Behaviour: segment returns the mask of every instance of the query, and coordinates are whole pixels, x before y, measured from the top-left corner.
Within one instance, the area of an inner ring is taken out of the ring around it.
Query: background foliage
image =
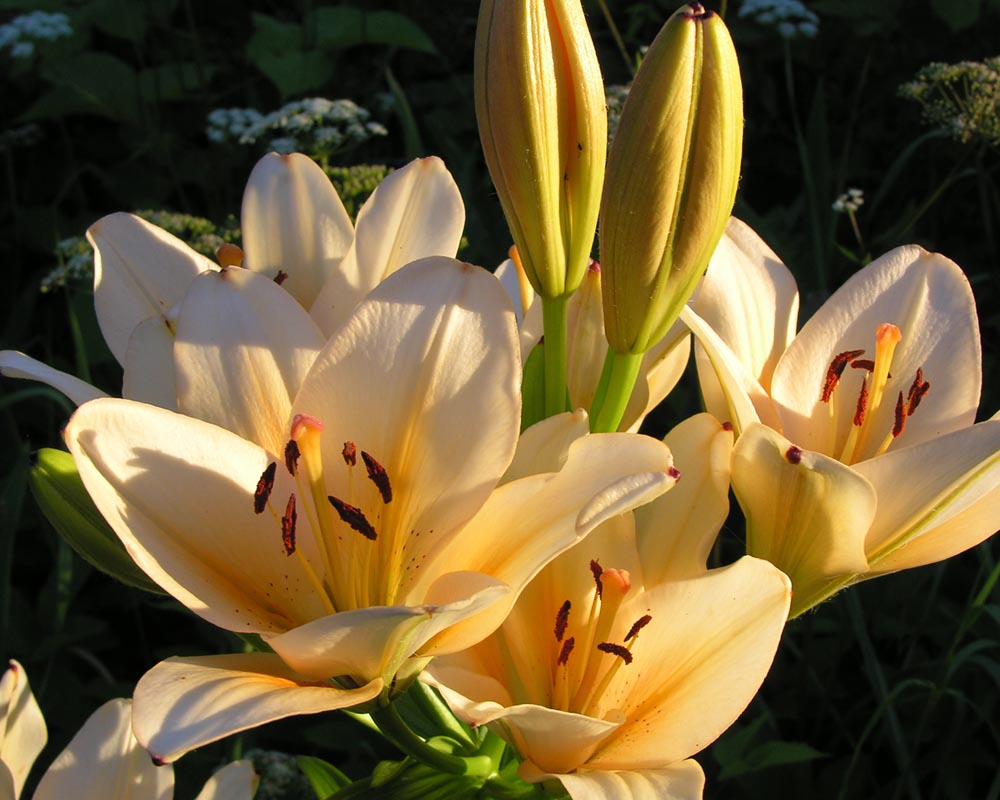
[[[474,0],[414,4],[400,0],[322,2],[139,0],[0,0],[0,25],[39,10],[66,14],[71,31],[53,38],[0,40],[5,97],[0,113],[0,255],[6,273],[0,305],[0,347],[20,349],[118,394],[121,376],[96,327],[88,283],[72,278],[42,294],[40,284],[50,271],[73,257],[72,246],[58,247],[107,212],[140,209],[176,211],[207,219],[210,232],[233,238],[244,181],[268,142],[211,141],[205,119],[215,108],[253,108],[264,113],[303,97],[350,98],[370,111],[388,133],[326,154],[331,168],[360,163],[399,166],[416,155],[440,154],[456,177],[468,207],[466,259],[492,268],[510,244],[479,150],[472,100],[472,60],[477,4]],[[777,28],[740,13],[742,3],[732,0],[726,14],[741,58],[746,96],[746,157],[736,213],[749,221],[797,274],[806,315],[861,264],[896,244],[913,241],[948,255],[966,269],[978,299],[984,351],[984,418],[999,406],[1000,288],[998,145],[986,137],[959,138],[923,121],[919,104],[896,93],[924,65],[995,57],[1000,8],[998,0],[817,0],[806,4],[819,20],[815,37],[783,38]],[[996,591],[1000,546],[994,541],[949,562],[862,585],[789,626],[772,675],[737,726],[701,757],[715,798],[999,798],[1000,788],[1000,591]],[[23,661],[51,728],[46,765],[100,701],[129,694],[136,679],[160,657],[236,650],[240,641],[194,619],[169,598],[132,591],[95,572],[75,556],[42,518],[26,488],[31,451],[59,444],[59,430],[73,409],[59,394],[35,385],[5,379],[0,387],[0,654]],[[205,773],[234,754],[257,746],[324,757],[358,776],[391,751],[344,715],[278,724],[186,757],[179,767],[180,796],[193,795]],[[625,56],[599,3],[584,0],[608,84],[627,84],[635,57],[673,10],[678,0],[610,1]],[[660,433],[698,405],[691,388],[673,395],[652,428]],[[852,186],[863,189],[865,201],[853,215],[833,210],[834,199]],[[740,524],[735,518],[724,533],[719,556],[738,552]]]

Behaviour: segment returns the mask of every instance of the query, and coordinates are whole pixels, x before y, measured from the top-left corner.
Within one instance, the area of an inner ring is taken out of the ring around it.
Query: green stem
[[[410,695],[424,717],[431,722],[446,735],[458,741],[471,752],[476,750],[477,744],[468,731],[454,715],[450,710],[447,705],[431,687],[418,680],[413,682],[409,690]]]
[[[637,379],[644,355],[643,353],[622,353],[609,349],[597,394],[591,409],[591,432],[612,432],[617,431],[627,406]]]
[[[410,729],[391,703],[372,712],[371,716],[383,734],[404,753],[422,763],[443,772],[459,775],[474,775],[491,774],[492,764],[489,758],[480,756],[466,757],[455,756],[434,748]]]
[[[544,342],[544,379],[545,417],[550,417],[568,410],[567,397],[567,315],[568,295],[557,298],[542,298]]]

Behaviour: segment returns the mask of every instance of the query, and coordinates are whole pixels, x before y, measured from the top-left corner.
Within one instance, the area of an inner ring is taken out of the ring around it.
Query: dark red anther
[[[289,276],[284,271],[279,269],[273,280],[278,286],[282,285]]]
[[[357,449],[355,443],[351,441],[345,441],[342,451],[342,456],[345,462],[349,466],[355,466],[357,461]]]
[[[639,633],[651,620],[651,615],[646,614],[635,621],[624,638],[625,641],[629,641]]]
[[[603,585],[601,578],[603,573],[603,569],[596,560],[591,560],[589,565],[596,585],[598,599],[602,597]]]
[[[728,432],[732,432],[734,429],[733,423],[730,421],[726,421],[722,423],[722,429]]]
[[[329,495],[328,500],[338,513],[342,521],[346,523],[354,530],[360,533],[369,540],[373,540],[377,539],[377,533],[371,524],[360,509],[341,500]]]
[[[866,411],[869,391],[867,378],[862,384],[857,402],[855,414],[853,420],[853,424],[860,427],[863,424]]]
[[[851,362],[850,366],[855,369],[864,369],[869,372],[874,372],[874,361],[870,359],[858,359]]]
[[[912,415],[930,388],[930,383],[923,380],[922,368],[917,368],[916,375],[914,381],[908,391],[907,401],[908,403],[907,416]]]
[[[785,454],[785,459],[795,466],[800,463],[802,458],[803,452],[798,446],[792,445],[788,449]]]
[[[296,441],[290,439],[286,445],[284,452],[284,459],[286,468],[291,476],[295,476],[297,471],[297,465],[300,455],[300,451]]]
[[[289,496],[285,512],[281,519],[282,533],[282,542],[287,556],[291,555],[295,552],[296,546],[296,524],[297,520],[296,501],[294,493]]]
[[[362,458],[366,467],[369,479],[375,484],[378,489],[382,499],[383,503],[388,504],[392,499],[392,491],[388,476],[386,471],[382,465],[372,457],[369,453],[362,451]]]
[[[668,476],[673,479],[676,484],[681,478],[681,472],[674,467],[672,465],[667,471]]]
[[[161,767],[166,765],[169,763],[167,759],[152,753],[150,754],[151,761],[155,767]]]
[[[568,619],[571,607],[571,602],[567,599],[562,605],[557,613],[554,631],[557,642],[562,640],[568,626]]]
[[[905,423],[907,415],[906,406],[902,392],[900,391],[898,397],[895,412],[894,422],[892,430],[892,434],[894,438],[898,438],[902,433],[905,427]]]
[[[621,658],[626,665],[632,662],[633,657],[630,651],[626,647],[614,643],[604,642],[597,645],[597,649],[602,652],[615,655]]]
[[[832,360],[825,377],[821,393],[821,402],[829,402],[843,372],[849,362],[864,354],[864,349],[845,351],[835,356]]]
[[[256,514],[262,513],[266,507],[270,495],[273,489],[277,463],[272,461],[264,470],[257,484],[254,494],[254,510]]]
[[[563,642],[557,661],[557,666],[565,666],[572,651],[575,645],[575,639],[572,637]]]

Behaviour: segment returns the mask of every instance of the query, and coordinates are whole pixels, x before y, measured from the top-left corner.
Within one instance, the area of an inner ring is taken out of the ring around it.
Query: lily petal
[[[131,214],[115,213],[102,218],[88,229],[87,238],[95,251],[95,308],[102,333],[114,357],[124,366],[128,342],[136,325],[155,315],[168,321],[171,310],[181,301],[195,275],[217,267],[212,261],[193,250],[175,236]]]
[[[276,460],[261,448],[215,425],[143,404],[108,398],[83,405],[71,419],[64,434],[89,494],[142,570],[187,607],[214,624],[235,631],[264,633],[284,630],[328,613],[312,587],[302,558],[285,556],[279,525],[270,513],[254,514],[254,489],[268,462]],[[296,489],[294,481],[283,468],[277,471],[274,490],[280,504]],[[299,519],[299,540],[307,564],[311,558],[309,520]]]
[[[243,760],[233,762],[214,773],[194,800],[250,800],[253,796],[259,783],[259,778],[256,773],[252,762]]]
[[[418,598],[423,584],[453,569],[454,560],[460,557],[466,568],[492,575],[514,590],[485,613],[445,630],[424,652],[429,655],[456,652],[482,640],[501,624],[526,584],[550,561],[602,523],[658,496],[672,486],[670,451],[661,443],[649,437],[629,434],[586,435],[570,445],[567,461],[560,472],[531,476],[502,485],[489,498],[478,513],[449,544],[430,553],[423,565],[421,577],[410,590]],[[505,546],[496,547],[501,539]]]
[[[905,397],[919,367],[932,387],[916,414],[906,420],[905,431],[892,447],[909,446],[972,424],[977,410],[981,384],[980,339],[972,290],[960,268],[943,256],[912,245],[893,249],[854,275],[816,312],[801,330],[775,369],[772,390],[785,434],[803,448],[836,454],[846,439],[854,417],[860,376],[837,389],[832,398],[836,413],[836,432],[830,430],[830,409],[820,396],[831,360],[840,352],[863,348],[873,355],[876,329],[881,323],[894,323],[903,335],[893,354],[885,398],[866,425],[879,434],[860,444],[856,462],[872,456],[886,434],[893,429],[895,400],[899,391]]]
[[[750,425],[756,422],[762,422],[772,428],[780,429],[780,420],[772,401],[757,379],[707,323],[696,314],[690,306],[684,306],[679,317],[690,329],[697,340],[696,359],[706,359],[710,365],[704,364],[698,368],[700,372],[706,369],[714,370],[718,383],[703,385],[706,407],[716,409],[715,416],[724,421],[731,421],[737,437]],[[714,385],[719,385],[721,392],[718,397],[710,394]]]
[[[766,392],[770,390],[773,371],[780,357],[795,335],[798,310],[798,292],[793,276],[776,255],[748,225],[732,216],[690,306],[720,337]],[[715,380],[713,372],[699,368],[699,378],[702,382]],[[707,411],[721,417],[726,408],[713,408],[710,404]],[[719,393],[705,390],[706,397],[711,398]]]
[[[354,232],[349,216],[329,179],[320,167],[307,156],[296,153],[285,155],[269,152],[254,166],[244,193],[241,217],[246,268],[275,279],[280,270],[288,276],[282,285],[307,310],[351,246]]]
[[[380,678],[356,689],[342,689],[327,683],[311,683],[287,667],[276,654],[255,653],[191,658],[171,658],[159,663],[141,678],[135,689],[133,723],[136,738],[161,763],[172,762],[190,750],[234,733],[294,715],[317,713],[355,706],[379,696],[384,686]]]
[[[327,336],[334,331],[361,300],[384,279],[407,263],[430,256],[455,257],[465,222],[464,206],[457,185],[441,159],[430,157],[415,160],[385,177],[358,212],[353,245],[336,271],[323,287],[309,311]]]
[[[108,396],[104,392],[74,376],[51,367],[18,351],[0,351],[0,373],[8,377],[39,381],[66,395],[74,404],[81,405],[89,400]]]
[[[829,457],[799,448],[776,432],[759,424],[750,426],[739,439],[733,452],[732,467],[732,488],[746,516],[748,554],[770,561],[790,577],[795,590],[792,615],[796,615],[816,602],[815,596],[834,579],[865,571],[868,566],[863,539],[876,513],[876,493],[870,482],[852,469]]]
[[[584,410],[580,409],[574,412],[568,412],[547,418],[526,429],[520,436],[514,458],[503,477],[504,483],[528,476],[549,472],[558,472],[565,464],[569,448],[573,442],[589,433],[588,415]]]
[[[857,472],[869,480],[878,492],[878,507],[865,543],[870,565],[867,577],[940,561],[977,545],[995,532],[1000,516],[1000,421],[988,421],[921,444],[890,452],[881,457],[854,465]]]
[[[685,760],[664,769],[633,771],[581,771],[565,775],[558,775],[540,772],[530,763],[523,764],[519,771],[520,778],[535,783],[553,779],[559,780],[573,800],[616,800],[627,797],[633,800],[702,800],[706,775],[694,760]]]
[[[116,699],[105,703],[91,716],[45,773],[34,796],[38,800],[63,800],[68,797],[97,800],[116,798],[123,800],[170,800],[173,794],[174,778],[172,767],[155,765],[133,736],[131,724],[132,703],[125,699]]]
[[[291,403],[324,342],[322,334],[299,304],[272,280],[245,269],[231,268],[202,275],[193,282],[180,308],[174,353],[179,411],[219,425],[263,446],[269,452],[281,454],[288,439],[288,422]]]
[[[767,562],[745,556],[733,564],[692,579],[658,585],[628,600],[618,616],[633,620],[647,613],[653,618],[632,647],[633,662],[619,670],[608,689],[610,697],[624,698],[620,712],[629,722],[603,744],[587,764],[588,768],[607,770],[658,769],[682,760],[705,748],[738,718],[758,690],[772,664],[789,609],[792,589],[786,576]]]
[[[406,537],[407,557],[421,563],[421,548],[445,541],[481,507],[514,456],[520,414],[519,365],[513,315],[501,286],[489,272],[451,259],[436,257],[416,261],[388,278],[367,297],[321,352],[293,404],[293,412],[321,419],[324,478],[328,493],[364,508],[383,507],[372,481],[353,481],[340,453],[346,441],[371,454],[384,468],[393,489],[392,503],[384,504],[380,535]],[[370,588],[380,595],[358,605],[397,605],[408,591],[390,578],[387,586]],[[343,557],[350,563],[351,547],[362,560],[370,550],[363,536],[345,540]],[[379,544],[390,549],[404,546],[402,539]],[[384,596],[400,588],[400,597]]]
[[[125,356],[122,394],[125,398],[155,405],[171,410],[177,410],[177,393],[174,364],[174,333],[161,316],[155,316],[147,319],[137,325],[130,336]]]
[[[1,788],[13,798],[18,798],[34,762],[47,742],[47,731],[44,719],[33,694],[24,667],[18,662],[12,659],[0,682],[0,765],[7,768]]]
[[[729,467],[734,435],[709,414],[699,414],[684,421],[668,433],[664,440],[672,452],[675,466],[680,472],[678,483],[666,494],[635,510],[638,548],[643,569],[643,583],[648,587],[671,580],[693,577],[706,573],[708,556],[729,511]]]

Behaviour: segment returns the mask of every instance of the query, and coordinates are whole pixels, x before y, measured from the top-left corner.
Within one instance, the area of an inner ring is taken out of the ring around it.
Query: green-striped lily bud
[[[44,515],[58,532],[85,561],[130,586],[152,592],[162,593],[161,589],[149,579],[133,561],[118,538],[97,509],[83,485],[72,456],[64,451],[47,448],[37,451],[30,472],[30,488]]]
[[[485,158],[524,268],[533,289],[546,299],[569,295],[582,281],[591,253],[597,221],[607,149],[607,119],[602,74],[579,0],[482,0],[478,25],[475,66],[476,112]]]
[[[733,206],[741,164],[743,120],[741,79],[735,49],[722,18],[692,1],[673,14],[655,39],[643,61],[624,106],[609,156],[600,219],[601,255],[606,332],[610,346],[619,353],[644,353],[665,335],[691,295],[721,237]]]

